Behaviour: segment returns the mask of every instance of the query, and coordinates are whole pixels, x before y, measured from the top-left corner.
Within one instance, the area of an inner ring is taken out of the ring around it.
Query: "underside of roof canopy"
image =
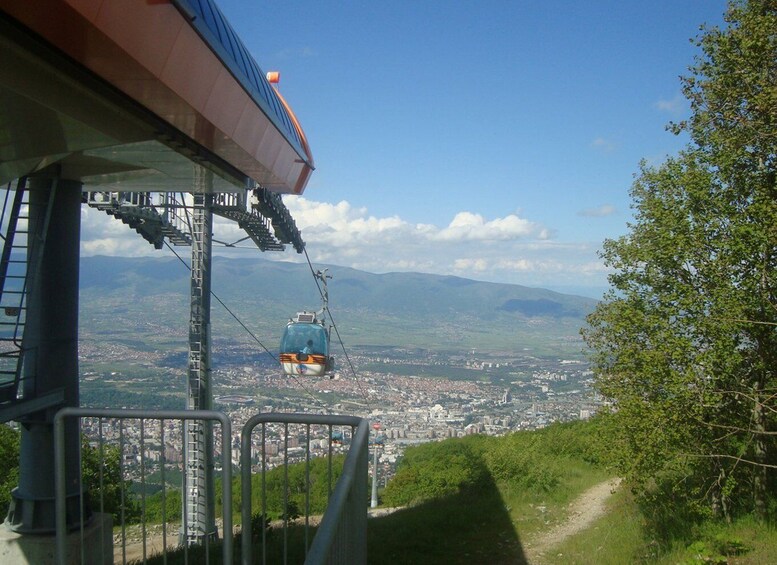
[[[272,87],[211,0],[196,0],[115,2],[111,0],[39,0],[32,2],[0,0],[0,183],[55,168],[58,176],[82,182],[85,190],[164,192],[231,192],[259,185],[272,192],[302,194],[315,165],[302,130],[290,109]]]

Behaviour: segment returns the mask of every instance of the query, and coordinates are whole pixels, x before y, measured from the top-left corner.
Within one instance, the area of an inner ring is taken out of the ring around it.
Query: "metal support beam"
[[[213,215],[212,208],[212,194],[195,194],[192,221],[191,308],[189,336],[189,352],[187,408],[191,410],[212,410],[212,401],[210,355],[210,313]],[[211,423],[190,421],[186,424],[185,439],[186,475],[186,491],[182,498],[185,527],[181,534],[182,542],[190,545],[217,538],[215,519],[213,437]]]
[[[377,442],[374,442],[373,447],[373,469],[372,478],[371,501],[370,507],[375,509],[378,505],[378,498],[377,494],[378,484],[378,446]]]
[[[35,400],[62,393],[65,406],[77,407],[79,403],[78,338],[79,258],[81,188],[80,182],[34,177],[30,182],[30,204],[29,237],[44,246],[29,244],[28,275],[36,262],[39,266],[31,280],[27,302],[27,315],[23,341],[24,355],[24,399]],[[7,523],[14,531],[21,533],[47,534],[55,532],[53,410],[38,412],[22,417],[19,485],[13,492]],[[66,481],[69,526],[80,523],[82,518],[79,501],[80,440],[78,426],[74,421],[65,429],[65,448],[69,455],[66,470]]]

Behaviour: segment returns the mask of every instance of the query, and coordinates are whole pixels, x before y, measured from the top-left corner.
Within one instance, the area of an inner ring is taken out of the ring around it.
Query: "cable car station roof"
[[[230,27],[212,0],[176,0],[169,2],[94,0],[0,0],[0,184],[54,167],[60,177],[83,182],[85,191],[224,193],[260,186],[271,192],[302,194],[315,165],[299,123]]]

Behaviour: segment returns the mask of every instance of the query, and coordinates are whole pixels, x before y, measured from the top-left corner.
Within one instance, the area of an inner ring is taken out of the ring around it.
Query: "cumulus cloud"
[[[491,267],[490,262],[483,258],[456,258],[453,263],[453,268],[456,273],[473,272],[479,272],[481,273],[486,271]]]
[[[596,208],[591,208],[582,210],[578,212],[578,216],[589,217],[604,217],[612,215],[617,211],[615,207],[609,204],[605,204]]]
[[[454,215],[447,225],[439,226],[427,223],[411,223],[397,216],[377,217],[363,207],[356,207],[345,201],[334,203],[317,202],[303,197],[285,197],[284,201],[306,241],[308,255],[313,263],[339,265],[377,273],[409,271],[468,277],[484,280],[550,288],[569,285],[602,287],[606,275],[597,256],[598,244],[558,242],[552,229],[514,213],[496,218],[488,218],[471,211],[462,211]],[[82,254],[136,256],[166,254],[168,250],[158,251],[125,225],[101,212],[84,207],[82,214]],[[230,243],[245,237],[245,233],[233,222],[216,217],[214,221],[214,240]],[[250,241],[238,245],[247,249],[226,248],[214,244],[214,254],[244,257],[257,252]],[[262,258],[283,261],[303,261],[304,257],[288,250],[284,253],[272,252],[260,254]],[[598,209],[599,215],[608,212],[604,206]]]
[[[428,233],[433,240],[448,241],[504,241],[527,237],[540,230],[537,226],[529,221],[512,214],[505,217],[487,221],[480,215],[469,212],[459,212],[453,219],[447,227],[435,233]]]
[[[320,203],[298,197],[285,202],[300,229],[306,234],[314,234],[323,238],[331,245],[350,245],[356,237],[362,243],[397,241],[416,239],[440,242],[487,241],[506,241],[530,237],[547,238],[549,232],[541,226],[513,214],[491,220],[487,220],[479,214],[465,211],[457,213],[448,225],[442,229],[430,224],[411,224],[396,216],[379,218],[369,215],[365,208],[354,208],[345,201],[336,204]]]
[[[97,255],[120,256],[135,257],[152,255],[158,251],[126,225],[101,211],[81,206],[81,254],[86,256]]]
[[[516,214],[490,219],[472,211],[462,211],[454,215],[448,225],[440,227],[430,224],[413,224],[396,217],[378,218],[370,215],[365,208],[356,208],[345,202],[335,204],[319,203],[299,196],[285,200],[308,245],[308,252],[313,261],[343,265],[373,272],[413,271],[455,275],[499,282],[506,282],[535,286],[550,286],[554,284],[585,285],[585,278],[590,277],[594,286],[602,286],[605,277],[603,271],[590,269],[589,263],[599,264],[596,244],[558,242],[554,230]],[[600,215],[614,211],[604,206],[597,210]]]

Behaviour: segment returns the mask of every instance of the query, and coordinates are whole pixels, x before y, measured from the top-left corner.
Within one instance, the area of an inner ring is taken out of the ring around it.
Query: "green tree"
[[[488,470],[483,460],[483,437],[460,438],[408,447],[394,477],[383,492],[383,502],[390,506],[400,506],[417,503],[469,491],[477,490],[490,482]]]
[[[777,371],[777,191],[775,180],[777,141],[777,0],[733,1],[726,15],[727,28],[704,29],[697,43],[702,51],[682,85],[691,103],[692,118],[670,127],[690,135],[692,142],[681,154],[654,168],[643,164],[631,192],[635,214],[626,236],[605,242],[601,257],[615,272],[609,277],[611,289],[589,319],[583,334],[591,349],[599,389],[616,403],[621,467],[658,521],[746,511],[766,518],[769,480],[774,480]]]
[[[287,467],[282,466],[267,470],[263,478],[261,473],[252,474],[252,498],[251,502],[252,514],[258,514],[261,521],[263,497],[267,518],[272,520],[283,519],[293,519],[304,514],[309,507],[310,514],[324,514],[329,501],[330,489],[334,488],[342,473],[345,455],[334,455],[331,461],[331,478],[330,474],[330,462],[327,457],[314,457],[307,463],[291,464]],[[235,478],[233,488],[233,513],[239,514],[242,504],[239,478]],[[264,490],[261,488],[264,481]]]
[[[82,479],[92,511],[101,511],[112,514],[115,523],[120,523],[123,515],[124,520],[128,522],[137,520],[140,516],[140,510],[136,496],[130,492],[131,481],[123,479],[121,469],[121,452],[118,446],[114,445],[91,446],[86,437],[82,437],[81,462]]]
[[[0,424],[0,515],[6,517],[11,499],[11,491],[18,485],[19,473],[18,475],[20,440],[20,435],[16,430],[5,424]]]

